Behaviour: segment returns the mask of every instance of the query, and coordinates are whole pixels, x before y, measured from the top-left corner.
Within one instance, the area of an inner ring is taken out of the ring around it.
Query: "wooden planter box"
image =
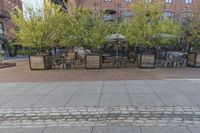
[[[88,69],[98,69],[102,68],[102,57],[100,55],[96,54],[87,54],[89,55],[85,55],[85,68]]]
[[[29,56],[29,61],[30,69],[33,70],[44,70],[51,69],[52,67],[52,57],[49,55],[36,55],[32,56]]]
[[[6,63],[0,62],[0,69],[3,68],[12,67],[16,66],[16,63]]]
[[[155,54],[139,54],[138,57],[138,67],[141,68],[155,68],[156,61],[155,58]]]
[[[200,67],[200,53],[190,52],[192,53],[188,53],[187,58],[187,66],[194,67]]]

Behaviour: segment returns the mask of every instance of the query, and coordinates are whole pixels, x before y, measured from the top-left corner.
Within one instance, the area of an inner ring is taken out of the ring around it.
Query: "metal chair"
[[[186,57],[186,55],[182,55],[184,56],[179,56],[174,59],[174,67],[180,67],[181,66],[182,67],[184,65]]]
[[[173,56],[169,55],[170,56],[167,56],[164,62],[164,67],[168,67],[166,66],[172,67],[174,60],[173,61]]]
[[[60,57],[53,57],[52,60],[52,68],[56,69],[57,68],[63,68],[63,59]]]

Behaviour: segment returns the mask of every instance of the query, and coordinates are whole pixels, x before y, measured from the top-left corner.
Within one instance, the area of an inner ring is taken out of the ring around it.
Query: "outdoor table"
[[[112,63],[113,67],[115,68],[119,68],[121,65],[121,57],[119,56],[114,56],[111,63]]]
[[[182,58],[183,56],[187,54],[187,53],[180,52],[176,51],[170,51],[168,52],[167,53],[167,57],[172,58],[170,59],[176,60],[178,58]]]
[[[64,56],[54,56],[53,58],[52,56],[53,64],[53,65],[58,66],[60,66],[61,68],[61,65],[63,69],[64,63],[65,61]]]
[[[174,65],[175,68],[175,64],[179,61],[184,59],[186,54],[188,53],[176,51],[170,51],[168,52],[167,53],[167,59],[170,60],[171,60],[171,61]]]
[[[110,54],[103,54],[100,56],[102,56],[102,60],[103,64],[104,62],[106,58],[106,57],[110,57]]]

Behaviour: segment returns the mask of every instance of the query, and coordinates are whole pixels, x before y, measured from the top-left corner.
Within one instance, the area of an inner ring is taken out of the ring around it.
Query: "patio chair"
[[[174,59],[174,67],[180,67],[181,66],[182,67],[184,65],[186,57],[186,55],[182,55],[184,56],[179,56]]]
[[[56,69],[57,68],[63,68],[63,59],[55,57],[53,57],[52,62],[52,68]]]
[[[126,67],[127,61],[127,57],[120,57],[120,65]]]
[[[115,56],[112,56],[111,59],[111,67],[115,68],[116,63],[116,59]]]
[[[174,60],[173,61],[173,56],[169,55],[171,56],[167,56],[164,62],[164,67],[168,67],[166,66],[172,67]]]
[[[64,54],[64,61],[63,66],[65,69],[70,68],[75,65],[75,60],[76,56],[75,52],[72,52]]]
[[[74,67],[76,58],[76,53],[74,52],[70,52],[68,53],[67,54],[67,60],[69,64],[70,62],[72,66],[73,65]]]

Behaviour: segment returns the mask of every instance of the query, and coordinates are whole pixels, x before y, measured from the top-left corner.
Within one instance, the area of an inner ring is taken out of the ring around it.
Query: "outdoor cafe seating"
[[[179,67],[184,65],[185,63],[187,53],[186,52],[172,51],[168,51],[167,54],[164,65],[165,67],[169,66],[170,67]]]
[[[56,68],[65,69],[70,68],[74,66],[75,64],[76,57],[76,53],[74,52],[70,52],[66,53],[62,54],[64,55],[57,56],[53,56],[52,59],[52,66],[55,70]]]

